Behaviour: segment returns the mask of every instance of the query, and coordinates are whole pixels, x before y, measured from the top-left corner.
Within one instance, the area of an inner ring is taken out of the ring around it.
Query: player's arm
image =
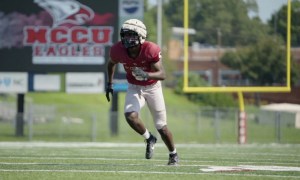
[[[108,80],[107,78],[106,93],[106,97],[109,103],[110,99],[110,93],[112,97],[114,92],[113,87],[113,77],[115,72],[116,64],[118,63],[116,63],[112,60],[111,59],[110,57],[107,63],[107,74]]]
[[[161,59],[160,60],[156,62],[151,64],[151,69],[154,71],[152,72],[148,72],[148,79],[164,80],[166,77],[165,72]]]
[[[145,81],[149,79],[160,80],[164,80],[166,77],[164,68],[162,62],[161,57],[162,57],[160,52],[159,52],[157,57],[153,59],[159,58],[158,59],[158,61],[155,61],[150,64],[151,68],[151,72],[146,72],[140,68],[138,67],[134,68],[132,74],[136,79],[141,81]]]
[[[107,82],[108,83],[112,84],[113,80],[113,78],[115,71],[117,63],[115,63],[110,57],[107,63],[107,79],[108,77]]]
[[[151,64],[151,68],[152,72],[146,72],[141,69],[142,68],[137,67],[133,69],[132,74],[137,80],[141,81],[145,81],[149,79],[162,80],[164,80],[166,78],[165,75],[164,67],[163,66],[161,60],[158,61]]]

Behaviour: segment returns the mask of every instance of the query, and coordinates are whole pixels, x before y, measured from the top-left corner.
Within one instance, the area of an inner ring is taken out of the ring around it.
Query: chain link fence
[[[83,106],[65,105],[51,105],[28,103],[27,101],[24,116],[24,141],[83,141],[94,142],[98,141],[103,142],[107,141],[138,142],[142,140],[141,136],[137,135],[129,126],[124,118],[122,110],[112,115],[108,108],[99,108],[99,110],[87,112],[81,110]],[[200,107],[195,111],[184,111],[179,107],[175,109],[167,109],[168,121],[168,125],[173,134],[175,141],[179,143],[238,143],[238,109],[232,108],[222,108]],[[294,113],[268,111],[257,108],[252,110],[246,110],[247,116],[247,143],[300,143],[300,129],[296,128],[295,124],[296,120],[296,114]],[[14,139],[16,114],[16,102],[0,101],[0,138],[2,141]],[[156,133],[151,115],[147,108],[144,108],[141,113],[141,118],[147,127],[151,132]],[[114,130],[118,134],[111,135],[112,128],[111,117],[117,118],[117,124]]]

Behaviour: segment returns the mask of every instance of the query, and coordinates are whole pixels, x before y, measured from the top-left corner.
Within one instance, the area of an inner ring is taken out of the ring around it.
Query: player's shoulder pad
[[[114,53],[120,50],[121,47],[122,49],[122,44],[120,41],[112,45],[110,49],[110,53]]]
[[[110,47],[110,51],[109,54],[112,59],[118,59],[119,56],[121,51],[122,51],[123,46],[121,42],[116,42],[118,43],[113,44],[111,48]]]
[[[149,41],[145,41],[143,45],[146,45],[146,53],[149,57],[149,58],[153,59],[152,58],[158,59],[160,58],[160,54],[161,50],[159,46],[158,45],[154,43]]]

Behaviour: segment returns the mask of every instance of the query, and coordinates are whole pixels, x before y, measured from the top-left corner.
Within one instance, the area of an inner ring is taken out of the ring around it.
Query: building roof
[[[300,112],[300,105],[298,104],[282,103],[273,103],[275,104],[270,104],[261,106],[261,109],[273,111],[277,111],[290,112],[297,113],[295,112]]]

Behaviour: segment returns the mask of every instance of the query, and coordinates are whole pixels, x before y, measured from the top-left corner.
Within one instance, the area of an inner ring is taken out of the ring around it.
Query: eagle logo
[[[34,2],[44,9],[52,16],[53,20],[53,27],[69,25],[81,25],[89,22],[93,20],[94,16],[94,11],[90,8],[74,0],[34,0]]]

